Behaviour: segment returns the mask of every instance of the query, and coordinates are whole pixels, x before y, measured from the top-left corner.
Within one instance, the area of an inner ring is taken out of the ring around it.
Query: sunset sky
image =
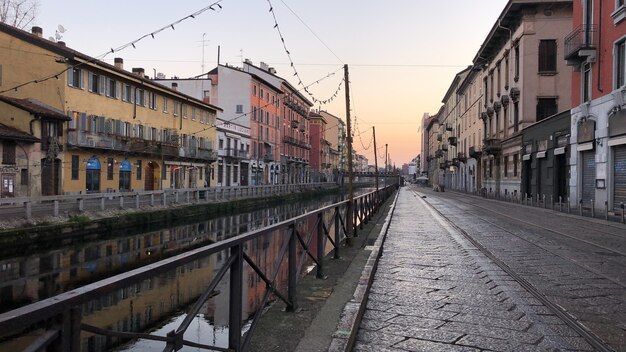
[[[323,101],[333,95],[343,77],[342,64],[349,64],[352,118],[356,120],[354,148],[373,162],[372,126],[376,126],[378,153],[384,159],[384,148],[387,143],[392,161],[399,167],[419,153],[418,126],[424,112],[436,112],[447,89],[455,74],[469,64],[507,2],[503,0],[394,0],[390,1],[336,0],[270,0],[287,47],[303,82],[308,85],[336,71],[334,75],[309,88],[316,98]],[[243,59],[250,59],[257,65],[262,61],[277,69],[277,73],[297,85],[287,54],[284,49],[267,0],[222,0],[215,8],[166,29],[119,52],[102,57],[105,62],[113,63],[113,57],[124,57],[125,68],[143,67],[149,76],[159,71],[167,76],[192,77],[202,73],[204,51],[204,71],[208,71],[217,65],[217,46],[221,47],[220,63],[240,66]],[[146,0],[126,1],[43,0],[34,24],[42,27],[46,38],[54,36],[59,24],[66,29],[61,38],[69,47],[95,57],[156,31],[213,3],[208,1],[193,0],[177,1]],[[337,98],[321,108],[345,119],[345,93],[343,87]]]

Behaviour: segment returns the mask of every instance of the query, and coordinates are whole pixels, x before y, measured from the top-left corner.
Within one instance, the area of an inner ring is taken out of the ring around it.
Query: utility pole
[[[388,148],[388,144],[385,144],[385,188],[387,185],[387,181],[388,163],[388,151],[387,153]]]
[[[375,166],[375,179],[376,189],[378,192],[379,186],[379,176],[377,158],[377,152],[376,141],[375,130],[375,126],[372,126],[373,130],[373,140],[374,146]]]
[[[348,65],[344,64],[344,71],[346,111],[347,135],[346,139],[348,151],[347,155],[348,169],[348,195],[349,200],[346,211],[346,226],[347,230],[346,237],[346,245],[352,245],[351,236],[356,234],[356,226],[353,226],[353,204],[354,200],[353,183],[352,142],[350,109],[349,76]]]

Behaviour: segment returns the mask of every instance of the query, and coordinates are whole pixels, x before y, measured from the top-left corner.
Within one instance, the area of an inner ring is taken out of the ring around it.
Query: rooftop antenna
[[[58,25],[57,29],[55,31],[55,35],[48,38],[51,41],[56,42],[60,41],[63,37],[63,35],[61,35],[67,31],[63,25]]]

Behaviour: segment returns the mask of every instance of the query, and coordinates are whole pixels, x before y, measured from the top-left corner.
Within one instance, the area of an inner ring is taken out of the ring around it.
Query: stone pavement
[[[371,352],[413,351],[593,351],[592,347],[548,309],[477,249],[442,217],[430,209],[423,199],[408,187],[403,187],[400,192],[369,293],[353,351]],[[336,331],[335,336],[351,333],[349,331]]]

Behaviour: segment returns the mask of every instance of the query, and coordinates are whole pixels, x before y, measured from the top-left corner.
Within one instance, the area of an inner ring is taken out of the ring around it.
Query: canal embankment
[[[301,352],[328,351],[337,332],[337,328],[343,320],[355,318],[343,314],[344,308],[357,295],[363,280],[363,273],[374,250],[374,246],[383,232],[385,221],[392,209],[394,197],[390,197],[372,218],[357,231],[357,237],[352,238],[352,244],[340,248],[340,259],[334,259],[329,255],[324,267],[325,278],[317,279],[314,270],[299,281],[297,294],[298,308],[293,312],[286,312],[286,306],[282,301],[278,301],[269,307],[259,321],[251,341],[250,351],[294,351]]]

